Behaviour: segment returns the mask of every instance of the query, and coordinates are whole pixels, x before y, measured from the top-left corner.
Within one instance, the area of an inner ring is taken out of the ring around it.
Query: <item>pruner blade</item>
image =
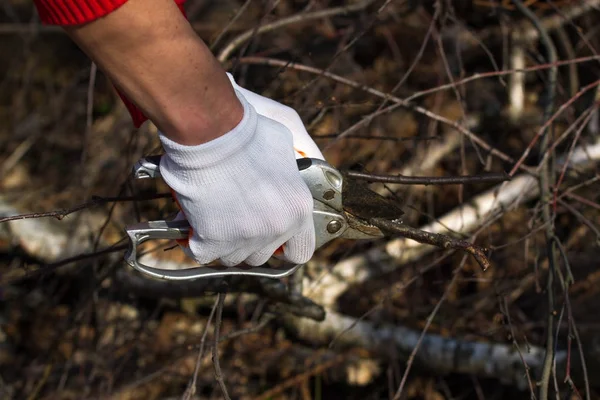
[[[344,176],[342,189],[343,205],[343,210],[348,224],[348,228],[341,237],[349,239],[372,239],[384,237],[384,234],[379,228],[368,223],[371,218],[382,218],[392,220],[397,220],[404,214],[401,208],[393,201],[373,191],[364,182],[355,180],[347,176]]]

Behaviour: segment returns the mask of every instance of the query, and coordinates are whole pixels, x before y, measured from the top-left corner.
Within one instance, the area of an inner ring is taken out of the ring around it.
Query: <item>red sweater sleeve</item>
[[[34,0],[40,19],[44,24],[65,25],[78,25],[87,23],[107,15],[124,4],[128,0]],[[117,91],[131,115],[134,125],[138,128],[148,118],[123,94],[117,89]],[[185,0],[174,0],[185,17],[184,5]]]

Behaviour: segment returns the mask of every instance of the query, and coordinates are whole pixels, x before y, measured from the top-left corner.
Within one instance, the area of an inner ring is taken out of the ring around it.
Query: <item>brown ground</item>
[[[119,282],[115,271],[126,269],[119,257],[86,259],[44,274],[33,273],[42,263],[39,256],[5,236],[0,236],[0,398],[29,399],[164,399],[181,397],[192,374],[197,350],[215,296],[207,295],[183,299],[133,294]],[[26,30],[33,11],[30,0],[11,0],[0,13],[0,197],[21,212],[39,212],[71,207],[92,198],[151,194],[168,190],[161,182],[128,182],[129,167],[139,156],[160,152],[154,129],[147,125],[136,132],[108,80],[99,72],[95,82],[91,129],[85,128],[90,62],[64,34],[48,28],[32,33]],[[545,286],[548,264],[537,200],[510,211],[480,233],[476,243],[489,248],[493,268],[484,273],[469,259],[429,328],[429,332],[467,339],[511,343],[504,298],[518,342],[545,346],[548,308]],[[433,147],[453,133],[451,129],[404,107],[374,119],[369,126],[353,133],[370,139],[331,139],[380,107],[381,98],[313,74],[269,66],[251,66],[233,61],[226,66],[234,70],[240,84],[296,107],[332,166],[396,175],[407,165],[425,164]],[[231,398],[338,399],[381,399],[394,394],[406,365],[406,359],[390,350],[389,358],[380,358],[359,347],[336,351],[296,339],[277,317],[262,329],[227,341],[220,347],[221,366]],[[390,92],[418,56],[434,10],[432,2],[394,1],[376,16],[376,5],[366,11],[292,25],[257,37],[243,54],[289,60],[327,70],[377,90]],[[489,54],[506,70],[500,21],[509,28],[523,22],[521,14],[501,1],[443,2],[439,22],[412,73],[395,95],[402,97],[449,82],[445,62],[457,80],[477,72],[494,71]],[[525,113],[513,124],[507,117],[507,89],[498,78],[479,79],[452,90],[435,92],[415,102],[453,121],[465,115],[482,120],[475,132],[495,148],[517,159],[540,128],[545,71],[527,74]],[[574,191],[580,200],[567,199],[578,215],[561,205],[556,208],[555,233],[564,246],[575,281],[568,292],[573,316],[586,352],[594,358],[598,326],[599,186],[594,182]],[[463,256],[458,253],[432,268],[404,290],[393,290],[419,275],[418,269],[441,255],[436,253],[344,294],[339,309],[357,318],[380,302],[384,304],[369,319],[422,329]],[[440,376],[418,366],[411,371],[403,397],[412,399],[489,398],[526,398],[531,396],[499,381],[455,374]],[[494,184],[436,187],[392,185],[409,224],[416,227],[444,214]],[[120,241],[125,223],[168,217],[175,209],[169,198],[150,201],[103,204],[95,209],[95,216],[110,217],[98,238],[105,245]],[[554,33],[561,60],[589,56],[599,47],[598,11],[589,11]],[[270,13],[269,2],[252,2],[215,48],[216,53],[241,31],[302,11],[309,4],[315,9],[330,8],[343,2],[281,0]],[[514,166],[482,152],[483,166],[468,138],[423,175],[445,176],[508,171]],[[190,15],[200,35],[210,44],[243,2],[189,1]],[[264,305],[258,298],[232,294],[227,297],[221,332],[225,334],[253,326]],[[600,77],[597,61],[559,68],[556,109],[573,95],[570,85],[577,79],[575,91]],[[319,251],[315,258],[329,263],[383,243],[353,244],[339,240]],[[209,356],[204,358],[198,377],[198,398],[221,398]],[[580,1],[527,1],[528,6],[543,19],[561,14]],[[555,123],[557,138],[592,103],[589,94],[574,103]],[[561,191],[598,176],[598,169],[566,175]],[[537,42],[527,45],[527,66],[544,63]],[[558,346],[565,349],[569,331],[563,319]],[[594,398],[600,398],[599,378],[590,375]],[[178,249],[160,254],[162,258],[184,260]],[[556,154],[568,152],[573,136],[556,147]],[[525,163],[535,167],[539,149],[537,145]],[[585,128],[579,143],[592,143],[594,136]],[[566,297],[558,290],[555,311],[559,313]],[[68,216],[86,223],[91,211]],[[441,35],[447,39],[442,53],[436,39]],[[372,187],[387,192],[381,183]],[[473,38],[483,40],[484,50]]]

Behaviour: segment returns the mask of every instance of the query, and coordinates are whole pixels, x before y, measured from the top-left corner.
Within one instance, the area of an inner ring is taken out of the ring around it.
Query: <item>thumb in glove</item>
[[[293,136],[294,149],[296,154],[296,158],[302,158],[306,157],[324,160],[324,157],[316,144],[308,133],[299,115],[294,109],[290,107],[241,87],[235,81],[231,73],[226,73],[236,91],[239,91],[244,97],[255,109],[259,114],[280,123],[290,130]]]

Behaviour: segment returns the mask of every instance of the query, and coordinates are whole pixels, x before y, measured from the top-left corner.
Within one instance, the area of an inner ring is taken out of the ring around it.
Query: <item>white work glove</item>
[[[165,151],[160,164],[162,177],[175,193],[183,214],[193,228],[193,233],[184,251],[202,265],[217,260],[227,266],[243,263],[254,266],[264,264],[282,244],[283,258],[294,263],[304,263],[310,259],[315,249],[315,235],[312,214],[314,200],[299,173],[295,159],[303,156],[324,158],[306,131],[297,113],[290,108],[241,88],[234,83],[236,94],[243,106],[244,114],[242,121],[231,131],[212,141],[196,146],[181,145],[158,133]]]

